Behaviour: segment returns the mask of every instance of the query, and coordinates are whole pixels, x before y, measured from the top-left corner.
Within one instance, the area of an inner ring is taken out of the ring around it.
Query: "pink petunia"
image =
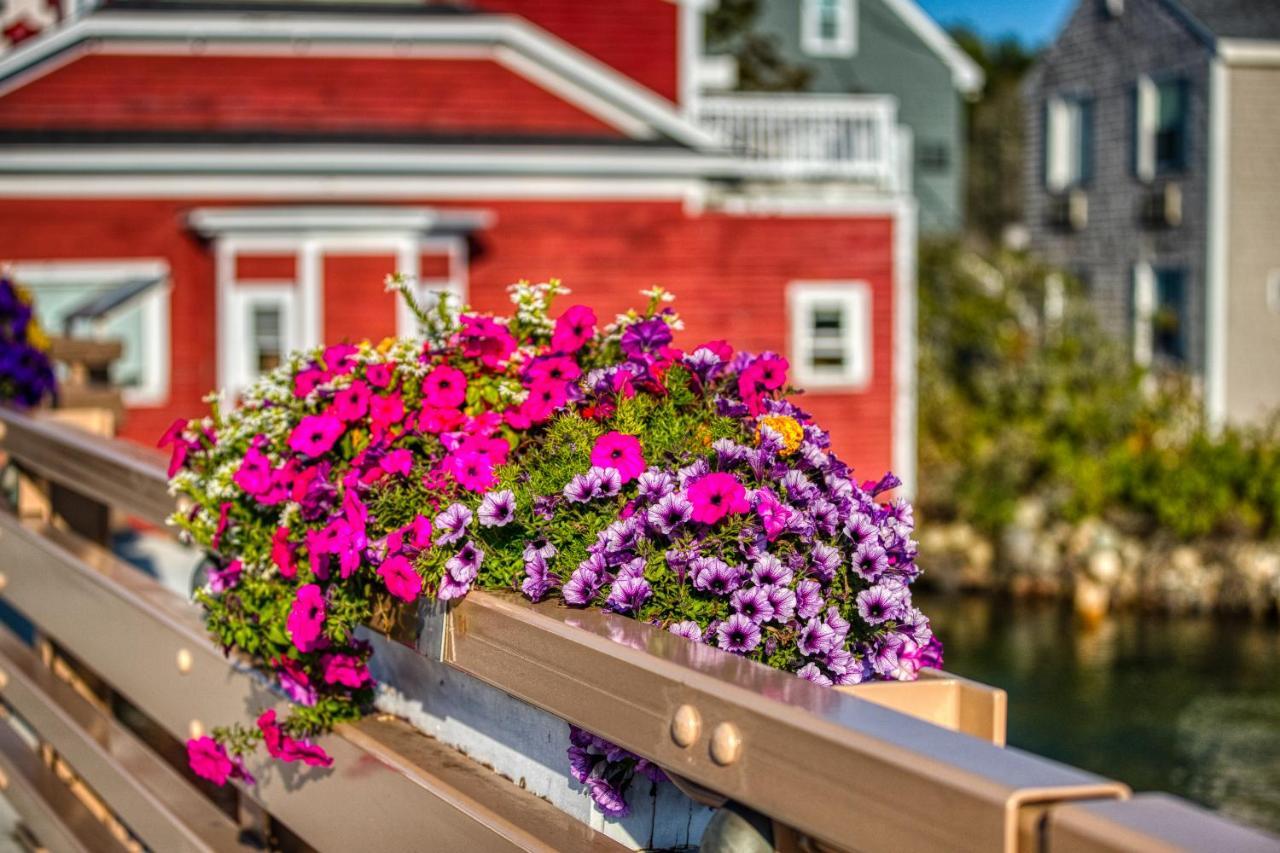
[[[211,540],[211,545],[214,550],[218,549],[221,543],[222,538],[229,526],[229,516],[232,506],[231,502],[223,502],[219,508],[219,515],[214,534]]]
[[[408,476],[411,470],[413,458],[411,452],[404,448],[398,448],[388,452],[379,462],[379,467],[387,473],[403,476]]]
[[[758,492],[755,509],[760,519],[768,541],[772,542],[785,530],[794,515],[794,511],[780,503],[771,490],[763,489]]]
[[[445,468],[458,484],[472,492],[483,492],[496,483],[498,479],[494,473],[492,461],[487,455],[473,451],[461,450],[445,456],[444,463]]]
[[[343,422],[350,423],[364,417],[369,409],[371,393],[368,386],[365,382],[357,380],[336,393],[330,411]]]
[[[296,739],[286,734],[277,722],[274,709],[270,709],[262,713],[256,722],[263,736],[263,741],[270,755],[285,762],[301,761],[310,766],[329,767],[333,761],[322,748],[305,739]]]
[[[597,318],[593,310],[587,306],[575,305],[566,310],[556,321],[551,340],[551,347],[553,351],[568,353],[577,352],[593,338],[596,330]]]
[[[425,405],[440,409],[455,409],[461,406],[465,400],[468,382],[463,372],[449,365],[438,365],[423,380],[422,389]]]
[[[370,400],[370,421],[373,431],[377,435],[381,435],[404,420],[405,410],[403,400],[399,394],[388,396],[375,395]]]
[[[395,367],[394,363],[388,362],[386,363],[376,363],[367,365],[365,369],[365,379],[372,386],[378,388],[387,388],[390,384],[394,376],[394,371]]]
[[[411,562],[403,555],[397,554],[385,559],[376,571],[383,579],[389,592],[395,597],[407,602],[413,602],[421,592],[422,580],[413,567]]]
[[[291,579],[296,577],[297,569],[294,559],[294,549],[289,540],[290,530],[286,527],[277,527],[272,538],[271,559],[283,577]]]
[[[294,396],[298,398],[305,398],[321,383],[326,380],[326,373],[318,367],[313,366],[304,369],[294,376]]]
[[[281,657],[273,662],[281,689],[293,702],[305,706],[314,706],[318,699],[318,694],[307,673],[297,662],[287,658]]]
[[[456,408],[438,408],[430,406],[424,406],[417,417],[417,429],[422,432],[432,434],[438,434],[457,428],[463,421],[465,416]]]
[[[789,364],[785,358],[767,353],[760,356],[741,373],[738,379],[739,392],[744,400],[756,398],[768,391],[776,390],[785,384]]]
[[[577,379],[582,375],[582,370],[573,358],[561,355],[536,359],[527,367],[525,374],[530,383],[549,382],[565,382]]]
[[[539,423],[548,420],[557,410],[565,405],[568,399],[568,383],[562,382],[535,382],[529,389],[529,394],[522,406],[522,412],[529,418],[532,423]]]
[[[218,785],[223,785],[232,775],[235,769],[231,759],[227,754],[224,747],[210,737],[205,736],[188,740],[186,745],[189,765],[193,773]]]
[[[298,589],[286,623],[287,630],[296,648],[302,652],[312,652],[321,646],[322,632],[326,614],[324,597],[319,586],[315,584],[306,584]]]
[[[621,477],[622,483],[626,483],[640,476],[647,468],[641,443],[637,437],[625,433],[611,432],[598,438],[595,444],[590,457],[592,464],[604,468],[612,468],[618,471]]]
[[[704,348],[718,356],[721,362],[725,363],[729,362],[733,354],[733,348],[728,342],[722,339],[708,341],[693,350]]]
[[[325,349],[322,358],[331,375],[338,376],[351,372],[355,365],[355,356],[358,352],[358,348],[353,345],[344,343],[329,346]]]
[[[341,420],[332,414],[326,413],[305,416],[292,431],[288,441],[290,448],[301,454],[312,457],[318,457],[328,452],[343,434],[345,426]]]
[[[167,476],[171,478],[181,469],[185,462],[186,458],[194,443],[185,438],[183,434],[188,424],[188,420],[179,418],[175,420],[165,432],[160,439],[157,446],[162,448],[168,445],[172,445],[171,457],[167,471]]]
[[[324,669],[323,677],[325,682],[329,684],[340,684],[349,688],[358,689],[372,680],[367,667],[359,658],[353,655],[341,654],[325,655],[322,661]]]
[[[701,476],[692,482],[688,489],[688,497],[693,506],[692,519],[707,524],[713,524],[729,514],[746,513],[750,508],[744,487],[736,477],[730,474],[716,472]]]
[[[505,326],[490,317],[474,315],[464,315],[460,317],[460,328],[458,339],[464,357],[474,359],[478,358],[487,368],[496,368],[514,352],[517,346],[516,341]]]

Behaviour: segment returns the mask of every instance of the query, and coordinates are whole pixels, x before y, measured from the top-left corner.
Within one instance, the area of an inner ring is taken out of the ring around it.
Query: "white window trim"
[[[1154,268],[1148,263],[1138,263],[1133,270],[1133,355],[1135,364],[1143,368],[1151,367],[1154,350],[1154,337],[1153,320],[1156,309],[1156,289]]]
[[[142,382],[138,387],[121,389],[121,398],[127,406],[136,408],[163,406],[168,402],[171,367],[170,302],[169,264],[163,259],[146,258],[123,260],[106,259],[18,261],[6,264],[16,283],[28,288],[37,297],[42,285],[100,284],[150,278],[163,279],[160,283],[135,299],[143,315],[144,336],[140,357],[142,368]],[[49,328],[50,335],[61,332]]]
[[[1265,288],[1266,303],[1269,309],[1274,313],[1280,314],[1280,268],[1270,270],[1267,276]]]
[[[1086,99],[1060,95],[1053,95],[1048,98],[1046,105],[1045,140],[1045,184],[1050,191],[1060,192],[1083,184],[1086,176],[1084,166],[1089,155],[1083,148],[1089,140],[1089,135],[1086,131]],[[1070,120],[1075,110],[1075,121]]]
[[[1137,82],[1136,128],[1135,137],[1135,170],[1139,179],[1145,182],[1153,181],[1156,173],[1156,129],[1158,121],[1159,101],[1158,86],[1150,76],[1140,75]]]
[[[270,283],[255,283],[250,286],[238,287],[232,296],[232,314],[230,318],[232,333],[243,345],[231,348],[232,387],[241,390],[257,377],[257,371],[250,358],[251,318],[253,309],[260,305],[274,305],[280,307],[281,319],[282,354],[285,358],[299,346],[300,327],[297,309],[298,289],[292,282]]]
[[[867,282],[859,280],[843,281],[792,281],[788,288],[788,305],[790,332],[789,353],[793,376],[800,387],[828,391],[862,391],[869,387],[873,373],[872,337],[873,332],[871,288]],[[809,365],[810,314],[815,304],[839,301],[845,316],[846,334],[844,344],[845,370],[839,375],[814,371]]]
[[[821,0],[802,0],[801,9],[801,45],[804,52],[812,56],[843,57],[853,56],[857,49],[858,21],[858,11],[857,0],[837,0],[837,33],[835,38],[829,40],[822,37],[820,28],[821,18],[819,7]]]

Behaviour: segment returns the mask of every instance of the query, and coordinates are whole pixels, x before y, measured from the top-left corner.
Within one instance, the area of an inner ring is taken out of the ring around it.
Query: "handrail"
[[[453,612],[444,648],[445,663],[537,707],[595,732],[707,788],[720,792],[829,844],[862,850],[1031,850],[1043,844],[1043,818],[1070,802],[1117,802],[1129,796],[1125,785],[1014,749],[1003,749],[923,722],[617,616],[473,591]],[[113,608],[110,624],[121,626],[96,640],[98,660],[85,660],[123,690],[138,691],[168,730],[180,735],[188,724],[186,706],[173,695],[197,687],[205,714],[234,717],[251,691],[265,690],[251,674],[237,673],[230,693],[207,683],[211,673],[228,682],[191,606],[135,592],[128,608]],[[119,441],[82,439],[71,430],[2,410],[3,446],[31,468],[130,514],[155,522],[166,476],[160,462]],[[371,718],[325,741],[339,765],[333,777],[281,790],[267,783],[265,804],[295,829],[326,819],[321,812],[373,792],[359,785],[361,750],[391,749],[420,736],[406,725]],[[121,591],[140,590],[108,556],[58,530],[29,530],[1,517],[6,552],[21,543],[16,565],[94,564]],[[52,633],[76,634],[74,649],[89,641],[74,614],[100,597],[76,591],[94,578],[65,570],[56,594],[13,582],[4,592],[23,608],[33,607]],[[172,668],[173,642],[136,650],[147,659],[121,664],[113,647],[128,643],[123,631],[168,620],[198,655],[185,684]],[[670,735],[674,716],[688,707],[699,717],[701,735],[690,748],[680,748]],[[736,758],[717,762],[709,746],[718,736],[738,742]],[[134,478],[129,489],[115,485],[124,474]],[[430,762],[423,761],[415,772],[430,774]],[[1252,838],[1266,836],[1238,827]]]

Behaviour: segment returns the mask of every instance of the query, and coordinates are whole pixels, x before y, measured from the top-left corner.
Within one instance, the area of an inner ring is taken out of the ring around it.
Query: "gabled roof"
[[[613,126],[634,140],[664,139],[683,146],[701,149],[715,147],[711,136],[681,115],[669,101],[564,41],[516,16],[473,14],[445,14],[400,7],[375,7],[369,14],[333,9],[320,3],[305,7],[198,5],[154,11],[143,4],[117,5],[100,9],[68,25],[33,38],[0,58],[0,94],[17,88],[102,44],[120,43],[153,47],[200,44],[311,45],[315,51],[363,46],[485,49],[497,63]]]
[[[1171,0],[1213,36],[1219,38],[1259,40],[1280,40],[1280,0]]]
[[[970,94],[978,92],[984,84],[984,75],[980,67],[965,53],[936,21],[920,8],[914,0],[883,0],[886,6],[892,11],[950,68],[954,85],[963,93]]]

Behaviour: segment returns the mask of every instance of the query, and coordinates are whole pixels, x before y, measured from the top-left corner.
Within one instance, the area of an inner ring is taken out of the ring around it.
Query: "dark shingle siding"
[[[1280,0],[1169,0],[1177,4],[1213,35],[1224,38],[1280,40]]]

